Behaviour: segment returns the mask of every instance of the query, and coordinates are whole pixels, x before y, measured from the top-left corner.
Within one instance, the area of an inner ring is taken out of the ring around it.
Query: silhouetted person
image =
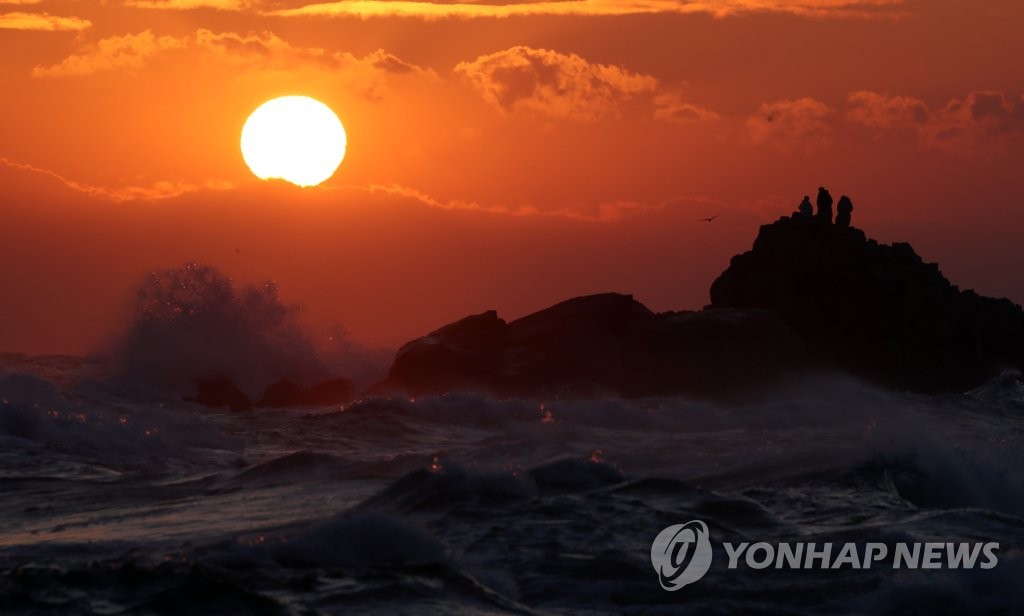
[[[820,221],[826,224],[831,224],[832,220],[833,212],[832,208],[833,204],[833,199],[828,191],[823,187],[819,187],[817,198],[817,215]]]
[[[809,219],[813,217],[813,208],[809,196],[805,195],[802,201],[798,207],[798,211],[801,218]]]
[[[853,209],[852,201],[846,195],[842,195],[837,205],[837,213],[835,221],[835,225],[842,227],[849,227],[851,222],[851,217]]]

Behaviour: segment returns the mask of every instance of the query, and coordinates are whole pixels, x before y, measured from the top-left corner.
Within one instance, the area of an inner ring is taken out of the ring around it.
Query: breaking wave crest
[[[190,386],[194,378],[216,375],[227,376],[244,388],[255,391],[276,379],[287,378],[301,382],[325,377],[327,372],[314,347],[297,321],[297,307],[284,304],[274,283],[236,288],[232,280],[214,268],[193,263],[180,268],[152,272],[137,291],[134,319],[119,345],[117,360],[122,376],[162,387],[180,388]]]
[[[0,599],[4,612],[58,610],[219,613],[288,613],[296,606],[321,611],[528,613],[533,610],[573,613],[674,612],[679,596],[661,590],[649,561],[650,544],[658,530],[690,520],[704,520],[716,541],[999,541],[1004,548],[993,571],[863,571],[729,572],[719,562],[685,597],[694,611],[818,613],[896,612],[910,609],[1012,612],[1024,536],[1023,425],[1012,380],[967,395],[930,397],[882,391],[846,377],[826,375],[766,395],[763,400],[719,405],[682,398],[570,400],[496,399],[482,394],[363,398],[341,408],[263,409],[240,413],[205,411],[154,390],[119,383],[91,383],[62,390],[37,376],[0,376],[0,451],[10,531],[0,538],[0,569],[9,597]]]

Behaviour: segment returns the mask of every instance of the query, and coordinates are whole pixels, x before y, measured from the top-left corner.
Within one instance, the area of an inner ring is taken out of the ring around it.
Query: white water
[[[348,613],[352,612],[561,613],[677,613],[681,607],[728,612],[774,611],[855,613],[918,610],[930,614],[1019,609],[1024,539],[1024,398],[1019,381],[1009,377],[964,396],[929,397],[887,393],[843,377],[822,377],[743,406],[719,406],[676,398],[577,401],[497,400],[470,394],[419,399],[371,398],[340,408],[263,410],[238,415],[208,411],[149,390],[95,381],[60,390],[42,377],[0,376],[0,483],[4,488],[0,527],[0,613]],[[705,520],[715,541],[993,541],[1001,543],[999,565],[991,571],[727,571],[720,553],[706,579],[675,594],[662,591],[649,559],[650,543],[663,527],[693,519]]]

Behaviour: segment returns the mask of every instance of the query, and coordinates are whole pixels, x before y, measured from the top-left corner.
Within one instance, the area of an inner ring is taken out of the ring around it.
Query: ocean
[[[24,358],[0,377],[0,614],[704,614],[1022,613],[1024,601],[1024,385],[1011,373],[963,395],[930,396],[884,391],[840,374],[821,374],[744,402],[710,403],[679,397],[631,399],[501,399],[472,393],[427,397],[365,397],[342,406],[266,409],[237,413],[202,408],[160,391],[108,378],[80,378],[84,365],[71,359]],[[994,568],[894,569],[888,561],[869,568],[797,569],[730,567],[723,542],[885,543],[918,542],[999,543]],[[693,520],[707,524],[714,555],[707,576],[677,591],[664,591],[651,559],[652,543],[663,528]]]

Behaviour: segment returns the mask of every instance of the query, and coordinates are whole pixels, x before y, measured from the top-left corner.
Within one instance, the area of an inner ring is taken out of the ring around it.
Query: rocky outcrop
[[[575,298],[506,324],[494,310],[465,318],[403,346],[398,353],[384,388],[418,394],[471,389],[491,391],[501,395],[560,395],[583,396],[605,394],[636,396],[684,393],[697,396],[718,397],[739,394],[781,380],[803,368],[805,355],[802,343],[777,316],[762,310],[724,310],[655,314],[628,295],[606,294]]]
[[[282,379],[269,385],[256,405],[263,407],[280,408],[295,406],[301,404],[305,393],[302,388],[292,381],[286,379]]]
[[[305,404],[315,406],[327,406],[343,404],[352,400],[355,392],[354,387],[351,381],[345,378],[336,378],[315,384],[308,389],[304,394]]]
[[[752,250],[735,257],[711,287],[711,305],[703,311],[655,314],[628,295],[608,294],[576,298],[506,324],[494,310],[462,319],[401,347],[387,380],[377,392],[396,390],[417,394],[476,389],[507,395],[614,395],[635,396],[677,394],[719,398],[755,392],[807,370],[845,370],[885,386],[922,392],[966,391],[1003,371],[1024,368],[1024,314],[1018,304],[958,289],[944,277],[935,263],[925,263],[908,243],[880,244],[850,225],[854,205],[847,195],[840,198],[838,217],[833,225],[831,195],[823,187],[818,193],[818,215],[811,215],[810,197],[805,197],[796,214],[760,228]]]
[[[437,393],[467,389],[489,388],[495,375],[504,369],[504,345],[508,326],[493,310],[484,313],[467,317],[439,329],[423,337],[410,342],[401,347],[389,372],[387,385],[412,393]]]
[[[1024,366],[1024,317],[1020,307],[1005,299],[985,298],[971,291],[961,291],[944,277],[935,263],[925,263],[908,243],[884,245],[868,238],[859,229],[823,224],[796,215],[762,227],[752,250],[733,258],[727,270],[711,285],[712,308],[758,308],[773,311],[803,340],[815,361],[826,366],[847,370],[887,386],[925,392],[964,391],[1006,368]]]
[[[209,408],[229,408],[232,412],[248,411],[253,409],[251,401],[247,395],[239,389],[231,379],[223,376],[214,376],[195,380],[197,394],[193,397],[185,397],[183,400],[200,404]]]
[[[341,378],[333,379],[319,383],[305,390],[290,380],[284,379],[275,382],[268,387],[258,402],[254,405],[249,397],[229,378],[220,375],[196,380],[196,395],[189,397],[183,397],[184,401],[193,402],[211,408],[228,408],[232,411],[248,411],[256,407],[283,408],[307,406],[328,406],[342,404],[351,401],[355,393],[352,383],[347,379]]]
[[[290,380],[285,379],[277,381],[267,388],[255,406],[277,408],[308,406],[327,406],[343,404],[351,400],[354,394],[354,387],[348,379],[338,378],[319,383],[305,390]]]

